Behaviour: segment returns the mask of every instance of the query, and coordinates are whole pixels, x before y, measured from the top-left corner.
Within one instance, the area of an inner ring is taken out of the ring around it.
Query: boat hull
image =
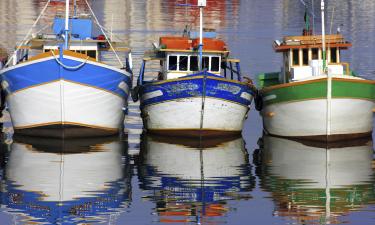
[[[218,136],[237,135],[242,132],[243,123],[246,118],[252,98],[253,92],[245,83],[235,82],[209,77],[206,78],[206,95],[202,97],[204,77],[193,77],[186,79],[177,79],[173,81],[164,82],[145,85],[141,91],[141,110],[145,128],[151,133],[176,136]],[[202,106],[204,103],[204,108],[202,114]]]
[[[55,132],[48,132],[53,130],[59,132],[56,128],[85,128],[78,131],[70,132],[71,129],[60,133],[66,134],[65,137],[76,136],[90,136],[111,135],[118,132],[120,127],[122,127],[129,89],[131,82],[131,75],[124,71],[112,68],[96,62],[87,62],[80,68],[75,70],[71,70],[64,68],[56,62],[55,57],[46,57],[41,60],[36,60],[29,63],[23,63],[3,72],[2,85],[6,91],[7,95],[6,99],[14,128],[16,133],[38,136],[47,136],[58,137]],[[67,65],[75,65],[85,62],[83,58],[69,56],[64,56],[63,63]]]
[[[263,118],[264,128],[267,133],[277,136],[288,137],[292,137],[298,139],[306,139],[322,141],[335,141],[370,136],[373,128],[373,113],[372,111],[375,106],[375,82],[356,79],[334,79],[332,81],[332,98],[330,102],[331,112],[329,116],[327,113],[328,102],[326,97],[327,89],[327,79],[318,79],[307,82],[296,83],[295,85],[288,84],[274,88],[267,89],[263,94],[263,98],[264,106],[261,112]],[[327,120],[330,119],[330,133],[327,133]]]

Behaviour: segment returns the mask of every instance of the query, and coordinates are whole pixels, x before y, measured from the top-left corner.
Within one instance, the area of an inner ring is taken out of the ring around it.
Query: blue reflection
[[[128,163],[123,164],[124,146],[116,137],[109,138],[81,139],[65,140],[43,139],[27,137],[17,138],[15,142],[11,145],[11,149],[5,169],[5,179],[2,183],[1,200],[1,205],[20,222],[24,223],[63,224],[92,223],[107,222],[128,207],[131,192],[130,181],[130,172]]]
[[[244,142],[242,138],[230,138],[227,140],[205,140],[200,143],[199,140],[167,138],[152,136],[145,136],[142,141],[141,156],[141,161],[138,171],[141,189],[149,191],[146,199],[155,202],[156,206],[155,210],[159,216],[159,222],[195,222],[199,223],[206,220],[217,219],[222,220],[227,212],[234,209],[227,204],[231,200],[246,200],[251,199],[250,191],[254,188],[255,182],[254,178],[251,173],[251,167],[248,161],[248,157]]]

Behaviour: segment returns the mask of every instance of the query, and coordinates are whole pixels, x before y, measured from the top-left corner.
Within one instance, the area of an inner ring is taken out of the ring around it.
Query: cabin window
[[[303,58],[303,65],[308,65],[309,63],[309,53],[308,49],[304,49],[302,50]]]
[[[338,62],[337,57],[337,48],[331,48],[330,54],[331,56],[331,62],[333,63],[337,63]]]
[[[45,49],[44,52],[50,52],[52,50],[50,49]]]
[[[215,72],[219,72],[220,70],[220,64],[219,66],[220,61],[219,57],[212,57],[211,60],[211,71]]]
[[[294,67],[296,64],[298,67],[299,63],[299,49],[293,49],[292,53],[293,55],[292,60],[293,58],[293,63]]]
[[[168,61],[169,65],[168,63],[168,69],[171,70],[177,70],[177,56],[169,56]]]
[[[94,50],[88,50],[87,52],[87,56],[92,57],[90,58],[95,58],[96,60],[96,51]]]
[[[314,60],[319,59],[319,49],[317,48],[313,48],[312,51],[312,59]]]
[[[205,70],[209,70],[209,57],[202,57],[202,69]]]
[[[179,71],[187,71],[188,69],[188,56],[179,56]]]
[[[190,56],[190,71],[197,71],[199,70],[198,65],[198,57],[196,56]]]

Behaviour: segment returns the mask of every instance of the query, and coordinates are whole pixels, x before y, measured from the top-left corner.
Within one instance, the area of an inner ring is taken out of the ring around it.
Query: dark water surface
[[[142,127],[137,104],[131,103],[126,123],[126,134],[119,137],[67,140],[63,141],[24,137],[15,137],[12,144],[2,143],[0,157],[1,176],[0,191],[0,224],[235,224],[375,224],[375,163],[372,140],[363,140],[326,147],[271,137],[262,137],[262,124],[258,113],[253,108],[246,122],[242,137],[202,142],[151,136],[141,136]],[[205,23],[207,27],[216,29],[219,36],[227,42],[234,56],[240,58],[243,73],[253,78],[260,72],[280,70],[281,56],[273,52],[272,41],[287,35],[300,35],[303,25],[304,6],[297,0],[207,0]],[[199,21],[197,11],[176,6],[186,0],[90,0],[93,7],[103,25],[114,33],[114,38],[128,42],[133,51],[134,70],[137,75],[143,53],[160,35],[180,33],[187,23],[195,27]],[[328,0],[327,5],[327,30],[335,33],[338,26],[347,39],[353,43],[353,47],[343,54],[343,61],[348,62],[357,73],[366,78],[375,79],[375,0]],[[10,51],[22,39],[45,4],[46,0],[0,0],[0,47]],[[315,31],[320,34],[319,0],[315,0]],[[43,29],[58,9],[50,7],[48,15],[35,30]],[[81,12],[88,12],[80,0]]]

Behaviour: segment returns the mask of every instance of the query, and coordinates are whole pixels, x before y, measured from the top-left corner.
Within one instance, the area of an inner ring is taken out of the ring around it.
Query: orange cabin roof
[[[162,48],[169,49],[185,50],[189,50],[198,49],[199,45],[199,38],[195,39],[190,39],[187,37],[179,37],[168,36],[164,37],[160,37],[160,46],[162,46]],[[227,47],[224,41],[223,41],[219,39],[207,38],[203,38],[203,50],[218,51],[227,51]]]

